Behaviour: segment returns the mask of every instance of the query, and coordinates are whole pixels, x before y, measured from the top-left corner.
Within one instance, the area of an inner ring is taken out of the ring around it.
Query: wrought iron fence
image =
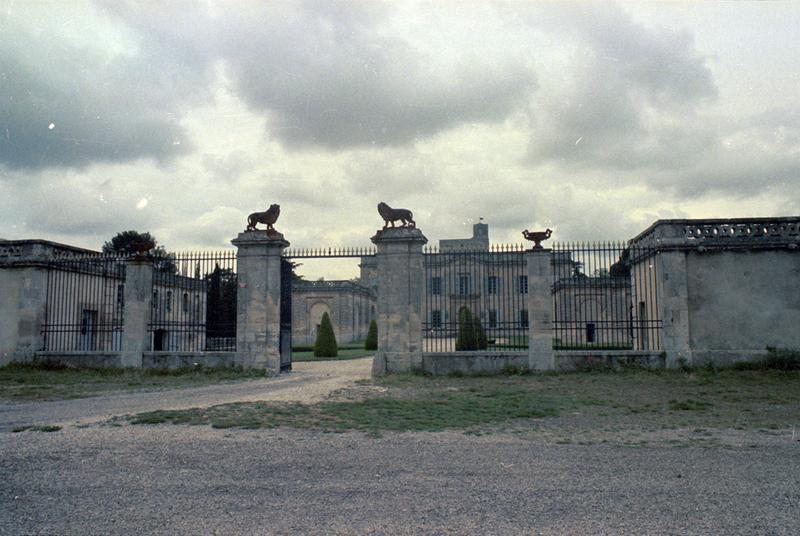
[[[290,248],[283,251],[282,256],[288,258],[354,258],[374,256],[377,249],[373,246],[365,247],[351,247],[323,248]]]
[[[494,351],[525,350],[528,346],[528,320],[527,301],[528,285],[526,264],[523,245],[495,245],[486,250],[477,251],[426,248],[424,252],[424,316],[422,324],[423,352],[444,352],[478,350]]]
[[[123,315],[125,287],[125,257],[97,255],[55,260],[48,262],[45,321],[42,327],[44,351],[120,351],[124,326]]]
[[[553,328],[554,348],[558,350],[583,349],[635,350],[660,350],[662,321],[659,316],[656,287],[656,250],[646,246],[627,246],[619,241],[598,243],[575,243],[553,244],[552,251],[554,317]]]
[[[201,252],[171,253],[165,257],[154,259],[151,318],[148,329],[151,334],[151,347],[153,351],[195,352],[200,351],[236,351],[237,276],[235,250],[219,252]]]

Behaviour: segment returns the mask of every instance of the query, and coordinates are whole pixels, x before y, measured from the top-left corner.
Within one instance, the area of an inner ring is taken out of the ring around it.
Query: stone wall
[[[18,270],[0,269],[0,367],[11,362],[17,347],[18,337],[18,310],[22,281]]]
[[[800,349],[800,251],[788,250],[708,250],[704,252],[690,251],[686,253],[690,336],[690,344],[695,364],[709,360],[721,364],[763,355],[767,346]]]
[[[427,374],[438,375],[460,374],[471,375],[498,374],[510,368],[518,370],[526,370],[528,366],[528,351],[520,352],[501,352],[497,353],[479,352],[464,352],[430,353],[423,354],[422,361],[422,371]]]
[[[235,352],[143,352],[142,366],[135,368],[170,370],[185,368],[202,367],[215,368],[229,368],[237,365]],[[61,364],[70,367],[93,368],[121,368],[125,366],[122,360],[123,356],[122,352],[37,352],[33,355],[17,362],[40,363],[44,362]]]

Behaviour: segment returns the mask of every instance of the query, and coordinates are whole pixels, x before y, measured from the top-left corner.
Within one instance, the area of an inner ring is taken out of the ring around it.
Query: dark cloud
[[[479,40],[459,41],[447,49],[423,48],[395,30],[386,32],[385,25],[393,13],[389,7],[373,3],[296,2],[263,4],[249,3],[203,18],[201,6],[191,10],[107,4],[125,23],[178,49],[189,64],[220,59],[239,96],[253,110],[267,117],[269,134],[289,147],[320,147],[328,149],[400,145],[447,130],[464,122],[499,121],[524,104],[535,83],[535,76],[524,60],[510,57],[484,46]],[[186,26],[197,29],[187,33]]]
[[[682,159],[694,159],[713,135],[700,128],[693,128],[694,143],[686,143],[685,126],[692,124],[696,107],[715,99],[717,90],[704,58],[693,48],[691,36],[685,33],[645,29],[617,7],[603,4],[559,6],[557,13],[545,12],[543,20],[536,20],[534,24],[551,23],[547,30],[563,32],[577,39],[578,47],[571,69],[573,76],[558,88],[558,94],[534,105],[535,122],[529,159],[533,162],[554,160],[568,166],[632,169],[650,166],[668,166],[683,165]],[[683,158],[675,158],[677,149]]]
[[[23,11],[5,16],[13,38],[0,40],[0,164],[10,169],[41,169],[53,167],[81,168],[94,162],[121,162],[147,157],[162,161],[191,150],[191,143],[179,123],[181,112],[199,91],[190,88],[203,88],[202,75],[180,72],[171,68],[169,60],[159,55],[157,48],[145,40],[137,55],[111,55],[102,50],[102,43],[89,46],[74,43],[48,28],[35,30],[25,24]]]

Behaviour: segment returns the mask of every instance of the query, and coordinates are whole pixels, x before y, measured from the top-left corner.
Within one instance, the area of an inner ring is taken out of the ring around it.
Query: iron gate
[[[280,336],[279,340],[280,356],[280,372],[291,371],[292,367],[292,295],[291,291],[292,287],[293,265],[287,258],[281,258],[281,289],[280,312]]]

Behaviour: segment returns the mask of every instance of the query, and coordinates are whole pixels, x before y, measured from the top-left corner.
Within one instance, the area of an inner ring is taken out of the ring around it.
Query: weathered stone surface
[[[553,370],[555,367],[552,337],[553,307],[553,300],[551,288],[552,282],[552,252],[548,249],[536,249],[526,253],[528,284],[527,304],[529,323],[529,369],[534,370]]]
[[[280,306],[281,288],[280,281],[281,273],[280,266],[282,250],[290,245],[281,234],[264,231],[248,231],[239,234],[231,243],[237,247],[238,278],[237,305],[237,364],[247,368],[265,369],[268,375],[280,374]]]
[[[658,303],[660,310],[660,317],[663,323],[662,338],[662,348],[666,355],[666,366],[670,368],[675,367],[681,362],[692,364],[692,353],[690,345],[689,330],[688,289],[686,261],[686,255],[682,250],[661,252],[654,262],[658,263],[657,273],[658,277],[657,281]]]
[[[120,357],[121,366],[138,368],[142,367],[143,352],[150,350],[151,335],[148,329],[152,309],[153,267],[152,260],[145,258],[131,258],[126,267],[124,310],[125,328],[123,333],[122,346]]]
[[[399,372],[422,368],[422,335],[421,330],[424,284],[423,257],[422,248],[428,241],[419,229],[403,227],[380,230],[371,240],[377,245],[376,259],[377,263],[378,294],[377,307],[378,346],[373,365],[373,375],[378,376],[386,373]]]

